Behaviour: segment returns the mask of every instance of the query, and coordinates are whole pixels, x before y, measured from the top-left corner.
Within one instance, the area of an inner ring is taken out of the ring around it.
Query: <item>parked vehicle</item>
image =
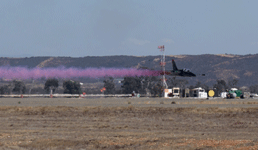
[[[198,88],[193,89],[193,96],[199,98],[207,98],[208,96],[207,97],[207,92],[205,92],[205,90],[200,87]]]

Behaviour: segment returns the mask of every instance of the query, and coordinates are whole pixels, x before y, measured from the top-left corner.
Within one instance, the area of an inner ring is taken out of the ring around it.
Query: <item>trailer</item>
[[[205,93],[205,90],[200,87],[198,88],[194,88],[193,91],[193,96],[199,98],[207,98],[208,96],[206,91]]]

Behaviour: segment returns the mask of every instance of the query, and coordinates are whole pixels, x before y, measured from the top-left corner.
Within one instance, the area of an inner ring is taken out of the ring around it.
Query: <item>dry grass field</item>
[[[238,150],[251,149],[258,149],[258,101],[253,99],[241,100],[224,100],[220,99],[208,100],[164,99],[160,98],[154,99],[107,98],[97,99],[69,99],[29,98],[25,99],[17,98],[0,98],[0,149],[169,149],[187,149],[191,150],[220,149]]]

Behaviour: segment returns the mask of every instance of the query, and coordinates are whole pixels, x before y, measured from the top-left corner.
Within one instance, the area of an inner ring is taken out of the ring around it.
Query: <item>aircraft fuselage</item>
[[[175,76],[190,77],[195,77],[197,76],[193,73],[189,71],[179,70],[172,70],[169,75],[171,76]]]
[[[197,76],[188,69],[178,69],[174,60],[172,60],[172,64],[173,70],[172,70],[168,73],[167,74],[171,76],[175,76],[188,77],[195,77]]]

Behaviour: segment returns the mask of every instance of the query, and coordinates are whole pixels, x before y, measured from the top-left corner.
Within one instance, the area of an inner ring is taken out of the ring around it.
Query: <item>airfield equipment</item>
[[[236,88],[230,88],[232,89],[228,92],[227,97],[228,99],[233,98],[238,98],[236,97],[240,98],[244,98],[244,97],[241,90],[239,90]]]
[[[165,98],[174,97],[180,97],[180,88],[179,87],[175,87],[171,89],[164,89],[164,96]]]
[[[215,93],[213,90],[209,90],[208,95],[210,97],[214,97]]]
[[[232,99],[233,98],[241,98],[250,97],[246,95],[248,95],[247,92],[245,96],[244,93],[240,90],[239,90],[236,88],[232,88],[227,92],[222,92],[221,95],[222,98]]]
[[[207,92],[205,92],[205,90],[200,87],[198,88],[193,89],[193,91],[194,97],[201,98],[207,98]]]
[[[161,52],[162,52],[160,65],[162,69],[162,73],[163,71],[162,76],[162,84],[164,89],[167,89],[168,88],[165,77],[165,64],[166,66],[165,57],[165,52],[164,45],[160,46],[158,46],[158,50],[159,48]]]
[[[171,97],[172,89],[164,89],[164,97],[167,98]]]
[[[174,97],[179,97],[180,95],[180,88],[178,87],[174,87],[172,88],[173,94]]]

